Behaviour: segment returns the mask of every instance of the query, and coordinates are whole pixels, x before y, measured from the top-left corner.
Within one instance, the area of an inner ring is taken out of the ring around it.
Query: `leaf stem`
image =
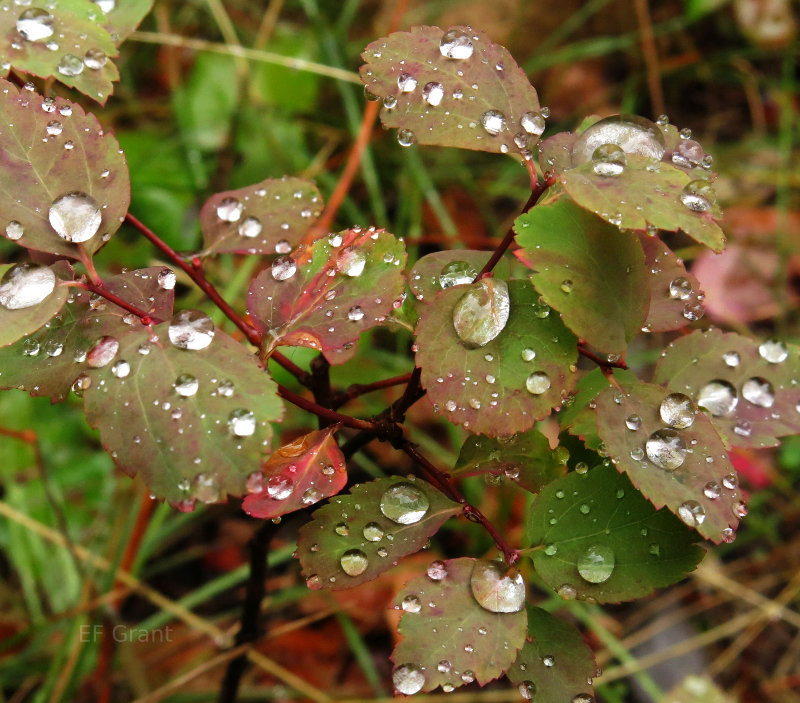
[[[591,360],[603,369],[611,372],[615,368],[626,370],[628,369],[627,364],[621,360],[611,361],[606,358],[605,359],[587,348],[582,341],[579,341],[577,349],[580,354],[586,358]]]
[[[381,380],[366,384],[352,384],[344,391],[334,394],[332,398],[332,407],[337,408],[351,400],[363,395],[374,391],[388,388],[408,383],[411,379],[413,373],[409,373]]]
[[[129,303],[109,290],[99,278],[97,282],[75,282],[68,285],[78,287],[96,294],[130,313],[135,315],[140,318],[142,324],[149,326],[156,322],[147,312]]]
[[[345,426],[371,433],[374,435],[380,435],[380,430],[376,423],[369,421],[351,417],[337,412],[305,398],[284,387],[279,385],[278,388],[278,394],[283,398],[294,405],[325,419],[333,423],[340,423]]]

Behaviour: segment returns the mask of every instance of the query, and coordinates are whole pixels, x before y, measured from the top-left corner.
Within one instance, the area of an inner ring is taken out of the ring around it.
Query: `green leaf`
[[[0,135],[0,149],[3,155],[3,167],[0,176],[0,216],[5,236],[9,238],[9,222],[21,224],[22,236],[11,235],[22,247],[78,259],[80,246],[90,255],[98,250],[119,227],[128,211],[130,188],[127,166],[114,137],[104,132],[96,118],[77,105],[61,98],[47,99],[0,79],[0,87],[5,94],[0,104],[0,123],[4,126]],[[78,240],[90,235],[80,245],[59,236],[51,224],[55,211],[67,216],[77,211],[81,204],[78,221],[61,228],[63,233]],[[74,198],[58,201],[64,196],[77,193],[88,196],[89,200]]]
[[[620,471],[625,471],[636,487],[658,508],[664,505],[705,537],[716,542],[733,540],[740,518],[744,513],[736,477],[725,448],[714,426],[704,414],[697,411],[690,399],[682,395],[674,395],[663,386],[635,382],[621,384],[624,393],[609,387],[597,397],[597,427],[606,451]]]
[[[243,510],[253,517],[272,519],[309,506],[341,491],[347,483],[345,460],[334,436],[338,426],[332,426],[325,429],[309,433],[278,449],[263,466],[259,475],[253,477],[248,486],[251,493],[243,501]]]
[[[780,437],[800,433],[800,386],[797,382],[800,359],[800,348],[773,340],[761,343],[740,335],[713,329],[705,332],[697,331],[670,343],[656,368],[655,381],[668,384],[673,389],[687,394],[699,405],[708,409],[710,419],[729,446],[756,447],[777,446]]]
[[[529,492],[536,493],[546,484],[565,473],[566,467],[555,451],[551,450],[547,438],[535,429],[503,439],[475,436],[468,437],[461,448],[455,467],[450,473],[454,477],[470,476],[488,473],[503,475]]]
[[[544,129],[544,119],[540,112],[537,94],[524,73],[505,48],[490,41],[484,32],[467,27],[452,27],[445,31],[435,26],[413,27],[409,32],[396,32],[367,46],[361,57],[367,62],[359,69],[367,90],[383,101],[381,119],[385,127],[400,129],[398,140],[405,145],[413,143],[447,146],[499,153],[528,153]]]
[[[281,256],[253,280],[248,295],[248,309],[256,325],[265,335],[265,346],[269,351],[278,345],[303,346],[321,350],[331,363],[341,363],[345,360],[340,354],[354,349],[355,342],[365,330],[383,324],[397,302],[402,300],[404,286],[403,267],[407,258],[403,242],[383,230],[355,228],[321,239],[289,256]]]
[[[683,171],[665,162],[654,162],[647,157],[636,154],[627,154],[627,165],[619,175],[603,176],[595,173],[591,161],[562,173],[561,181],[568,194],[581,206],[622,229],[645,231],[648,225],[667,231],[681,230],[694,240],[718,252],[724,248],[725,236],[716,221],[721,215],[715,203],[707,212],[695,212],[681,202],[681,193],[692,178]]]
[[[563,198],[550,205],[535,207],[518,217],[514,225],[517,243],[523,248],[515,253],[521,261],[534,270],[531,280],[546,302],[560,312],[565,323],[578,336],[603,353],[623,353],[631,339],[639,332],[647,313],[646,278],[642,249],[635,235],[621,230],[582,209],[569,199]]]
[[[573,167],[572,158],[572,149],[579,136],[577,133],[569,132],[559,132],[549,137],[540,143],[538,148],[539,156],[539,163],[543,172],[559,174]]]
[[[53,77],[104,105],[113,88],[112,82],[120,79],[117,67],[110,59],[118,55],[116,44],[105,27],[106,17],[97,4],[89,0],[61,0],[47,5],[45,10],[34,5],[5,7],[0,17],[0,35],[6,39],[0,47],[0,62],[3,66],[44,78]],[[6,67],[2,75],[9,74]]]
[[[446,520],[460,512],[461,506],[451,501],[428,483],[409,477],[389,477],[354,486],[349,495],[335,496],[330,502],[313,513],[312,520],[301,527],[298,542],[298,554],[309,588],[324,588],[333,590],[351,588],[371,580],[396,565],[399,558],[419,551]]]
[[[260,183],[235,190],[218,193],[210,197],[201,210],[200,219],[204,237],[204,254],[234,253],[247,254],[287,254],[297,245],[320,214],[321,196],[313,183],[299,178],[268,179]]]
[[[417,346],[416,365],[422,369],[422,382],[435,409],[453,423],[462,425],[471,432],[493,436],[506,436],[531,429],[535,421],[548,415],[572,387],[575,379],[574,364],[577,360],[576,339],[560,320],[547,306],[540,303],[538,294],[528,281],[508,281],[507,320],[495,337],[481,346],[474,346],[474,341],[464,342],[456,330],[456,320],[462,330],[478,328],[491,321],[495,332],[502,319],[503,280],[484,279],[470,286],[457,286],[441,291],[423,313],[417,328]],[[495,298],[490,307],[474,307],[486,297],[490,289]],[[492,289],[486,281],[494,281]]]
[[[138,473],[151,492],[182,510],[192,510],[196,500],[207,503],[225,500],[226,495],[241,495],[247,492],[247,477],[259,470],[261,459],[269,450],[272,433],[271,422],[280,421],[283,410],[275,384],[253,355],[242,345],[217,329],[209,346],[193,350],[180,348],[171,343],[168,331],[171,323],[161,323],[150,330],[141,329],[118,338],[119,347],[114,362],[96,370],[90,386],[84,393],[84,405],[89,425],[100,430],[101,443],[121,469],[132,476]],[[128,362],[124,375],[119,372],[119,362]]]
[[[61,284],[56,270],[47,267],[0,265],[0,347],[5,347],[38,330],[62,310],[67,300],[69,292],[68,288]],[[32,287],[41,291],[36,297],[45,294],[52,282],[53,289],[40,302],[19,307],[25,301],[3,302],[9,296],[17,298],[21,295],[33,295]],[[58,273],[70,274],[71,270],[68,266],[64,266],[67,270]],[[26,280],[31,281],[34,276],[34,282],[26,285],[22,282]]]
[[[687,272],[682,262],[656,236],[640,235],[640,240],[645,256],[645,268],[649,273],[647,277],[647,285],[650,291],[650,303],[644,327],[648,332],[659,332],[670,331],[682,328],[703,314],[703,293],[696,278]]]
[[[597,670],[591,649],[585,644],[579,631],[574,627],[540,608],[530,607],[528,611],[528,638],[516,661],[507,673],[508,680],[517,685],[523,698],[532,698],[539,703],[568,703],[572,701],[593,700],[592,680],[596,674]]]
[[[433,563],[427,573],[409,582],[395,599],[395,607],[404,611],[400,620],[399,631],[402,636],[391,657],[395,665],[393,677],[396,690],[401,693],[430,692],[440,685],[445,692],[475,680],[482,686],[501,675],[514,661],[525,640],[527,621],[524,606],[515,612],[494,612],[482,606],[476,598],[483,600],[483,593],[475,588],[484,580],[484,573],[504,575],[505,580],[519,578],[515,569],[506,577],[501,564],[466,558]],[[525,589],[517,580],[515,587]]]
[[[154,0],[114,0],[112,9],[106,13],[106,19],[103,25],[117,46],[121,45],[139,25],[152,8]]]
[[[667,510],[656,510],[633,486],[627,476],[620,474],[610,465],[602,464],[584,474],[572,473],[546,486],[535,500],[528,517],[528,537],[534,549],[532,555],[537,574],[564,599],[592,599],[598,602],[616,602],[638,598],[652,593],[654,589],[680,581],[702,558],[703,550],[693,544],[698,537]]]
[[[417,261],[408,276],[410,289],[418,301],[430,303],[441,289],[471,283],[491,257],[491,252],[472,250],[450,250],[437,252],[424,256]],[[496,278],[508,278],[508,264],[502,258],[492,272]]]
[[[80,376],[79,389],[91,383],[98,370],[86,364],[87,354],[105,335],[119,339],[125,335],[140,332],[142,328],[139,320],[125,310],[86,291],[78,290],[67,298],[67,303],[50,324],[22,340],[0,350],[0,387],[25,389],[35,396],[49,396],[54,404],[63,400]],[[105,281],[106,288],[127,302],[146,312],[156,321],[167,320],[171,315],[174,291],[170,286],[173,272],[165,267],[150,267],[111,277]]]

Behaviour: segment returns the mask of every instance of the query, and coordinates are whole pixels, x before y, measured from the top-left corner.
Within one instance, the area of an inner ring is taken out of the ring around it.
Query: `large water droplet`
[[[632,431],[636,431],[640,428],[641,424],[641,420],[640,416],[636,414],[632,414],[626,418],[625,422],[627,429]]]
[[[551,388],[551,381],[549,375],[541,371],[530,374],[526,380],[526,388],[528,392],[534,395],[541,395]]]
[[[237,199],[233,197],[225,197],[216,205],[216,213],[218,218],[225,222],[235,222],[240,219],[244,209],[243,204]]]
[[[412,695],[417,693],[422,689],[425,684],[425,676],[422,670],[418,665],[412,663],[408,663],[399,666],[394,669],[392,676],[393,684],[397,692],[406,695]]]
[[[441,288],[444,289],[457,285],[469,284],[477,277],[478,271],[468,263],[463,261],[452,261],[444,266],[441,271],[438,278]]]
[[[695,212],[707,212],[711,210],[716,200],[716,197],[712,186],[705,180],[699,179],[688,182],[680,194],[680,199],[684,206]]]
[[[441,102],[444,96],[444,89],[442,84],[438,82],[429,82],[424,86],[422,94],[425,101],[432,106],[438,106]]]
[[[470,290],[463,295],[453,309],[453,322],[456,333],[464,346],[468,348],[476,348],[484,346],[497,337],[505,327],[508,320],[510,309],[510,301],[507,282],[500,280],[488,278],[477,282]]]
[[[210,345],[215,333],[213,322],[210,317],[201,311],[189,309],[180,311],[173,316],[168,329],[168,335],[171,343],[178,348],[189,350],[202,350]]]
[[[763,378],[759,377],[754,377],[745,381],[742,387],[742,397],[749,402],[760,407],[769,408],[774,404],[775,399],[774,390],[770,382]]]
[[[593,170],[595,174],[605,177],[617,176],[623,173],[628,160],[625,153],[622,148],[615,144],[605,144],[596,148],[592,155]]]
[[[23,235],[25,230],[23,225],[17,221],[11,220],[6,226],[5,233],[6,237],[12,241],[16,241],[20,239]]]
[[[61,58],[57,66],[58,72],[64,76],[73,77],[81,74],[84,69],[84,64],[82,58],[70,53],[65,53]]]
[[[106,54],[101,50],[94,48],[90,48],[85,53],[83,60],[86,67],[92,70],[101,70],[106,64],[108,59]]]
[[[195,396],[199,388],[199,382],[197,378],[191,374],[184,374],[179,375],[173,384],[176,392],[179,395],[183,397],[190,397]]]
[[[379,542],[384,536],[384,531],[378,523],[374,522],[368,522],[363,529],[363,535],[365,539],[371,542]]]
[[[689,299],[693,291],[690,281],[684,277],[677,277],[670,282],[669,287],[669,291],[671,299],[684,300]]]
[[[695,527],[701,524],[705,521],[706,515],[705,508],[696,501],[690,500],[681,504],[678,509],[678,516],[688,527]]]
[[[615,115],[598,121],[583,132],[574,145],[572,153],[574,163],[579,164],[590,161],[596,149],[604,145],[611,144],[617,145],[627,154],[638,154],[659,161],[665,152],[665,142],[661,130],[653,123],[645,118],[629,115]]]
[[[700,390],[697,397],[697,404],[701,407],[709,411],[713,416],[720,417],[730,415],[736,409],[738,402],[738,396],[736,390],[733,385],[726,381],[721,379],[715,379],[704,385]]]
[[[336,260],[336,267],[339,272],[351,277],[359,277],[363,272],[366,265],[366,257],[363,251],[353,246],[349,246],[340,251]]]
[[[92,368],[102,368],[109,364],[115,357],[119,349],[119,341],[115,338],[111,336],[102,336],[87,353],[85,363]]]
[[[278,256],[273,262],[271,268],[271,276],[277,281],[282,281],[290,279],[297,272],[297,266],[295,261],[289,256]]]
[[[416,141],[416,137],[413,131],[409,129],[400,129],[397,134],[397,140],[399,145],[403,147],[409,147],[413,145]]]
[[[27,40],[33,42],[45,40],[54,34],[54,16],[42,8],[32,7],[22,12],[16,22],[16,28],[20,35]]]
[[[427,574],[430,579],[436,581],[441,581],[447,577],[447,569],[445,563],[440,560],[435,560],[428,565]]]
[[[413,613],[418,613],[421,609],[421,601],[417,595],[412,594],[405,597],[401,603],[401,607],[403,611]]]
[[[662,402],[660,406],[660,414],[661,418],[666,424],[675,429],[682,429],[690,427],[694,421],[695,411],[693,403],[689,397],[681,393],[670,393]]]
[[[92,238],[98,231],[102,221],[102,214],[95,200],[85,193],[76,191],[64,194],[55,199],[49,209],[48,218],[51,225],[58,235],[67,242],[78,243],[84,242]]]
[[[471,38],[467,32],[459,28],[451,28],[445,32],[441,38],[439,47],[441,53],[445,58],[461,60],[467,59],[471,57],[474,51],[474,46]]]
[[[267,483],[267,492],[270,497],[276,500],[284,500],[290,496],[294,489],[294,483],[288,476],[280,475],[270,477]]]
[[[703,148],[697,141],[689,139],[681,139],[675,148],[672,157],[672,162],[677,166],[684,168],[694,168],[701,164],[705,155]]]
[[[256,429],[256,418],[253,412],[246,409],[240,408],[232,411],[229,416],[228,423],[229,429],[234,436],[241,437],[250,436],[254,434]]]
[[[737,352],[733,351],[725,352],[722,356],[724,363],[728,366],[732,368],[736,368],[740,364],[741,358]]]
[[[27,308],[37,305],[45,300],[54,290],[56,283],[56,277],[51,268],[26,264],[18,264],[9,269],[0,281],[0,305],[9,310],[15,310]]]
[[[759,354],[765,361],[775,364],[784,362],[788,356],[788,349],[783,342],[776,340],[768,340],[759,345]]]
[[[587,548],[579,558],[577,562],[577,568],[581,577],[588,582],[596,584],[603,583],[609,579],[615,567],[615,555],[612,548],[604,545],[592,545]]]
[[[502,112],[495,110],[488,110],[481,115],[481,122],[485,131],[490,135],[497,135],[505,129],[506,123],[506,119]]]
[[[262,222],[257,218],[252,216],[248,216],[239,224],[238,231],[239,235],[246,238],[256,238],[262,231]]]
[[[665,428],[658,430],[651,434],[646,443],[645,448],[648,457],[656,466],[669,471],[675,470],[683,464],[687,453],[686,447],[682,439],[675,430]]]
[[[396,523],[406,525],[414,524],[420,521],[426,514],[430,506],[429,500],[423,492],[409,483],[397,483],[384,492],[380,501],[380,510],[384,516]]]
[[[363,319],[365,315],[363,309],[359,306],[352,306],[348,311],[347,317],[351,321],[359,321]]]
[[[529,680],[525,680],[518,685],[518,690],[523,699],[527,700],[531,700],[534,696],[536,692],[536,686],[534,682]]]
[[[173,290],[176,284],[177,280],[176,274],[170,269],[164,267],[157,276],[157,283],[160,288],[164,290]]]
[[[710,481],[705,484],[703,492],[706,497],[713,500],[720,498],[721,493],[720,484],[716,481]]]
[[[417,86],[417,79],[410,74],[403,72],[398,76],[397,83],[398,89],[403,93],[409,93],[414,91]]]
[[[358,549],[350,549],[343,554],[340,560],[340,564],[342,569],[347,575],[355,577],[364,573],[368,567],[368,560],[366,554],[362,551]]]
[[[525,112],[520,119],[520,125],[526,133],[536,136],[540,136],[544,132],[546,124],[545,117],[539,111],[535,112]]]
[[[115,362],[111,369],[112,374],[117,378],[123,379],[127,377],[130,373],[131,369],[130,364],[124,360],[120,360]]]
[[[524,607],[526,593],[525,585],[522,577],[516,569],[507,570],[497,562],[485,560],[477,560],[473,568],[470,580],[470,586],[474,597],[481,607],[491,612],[500,613],[511,613],[520,611]]]

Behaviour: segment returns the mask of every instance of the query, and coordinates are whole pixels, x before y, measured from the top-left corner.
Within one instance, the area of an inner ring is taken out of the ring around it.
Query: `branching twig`
[[[143,325],[152,325],[154,321],[148,313],[129,303],[107,289],[103,282],[99,281],[98,283],[80,282],[73,282],[68,285],[81,288],[102,297],[128,312],[133,314],[140,318]]]
[[[331,407],[337,408],[349,401],[368,393],[378,390],[389,388],[399,385],[407,384],[410,381],[412,374],[408,373],[402,375],[381,380],[366,384],[352,384],[344,391],[333,394]]]
[[[322,406],[313,401],[307,399],[282,386],[278,385],[278,394],[283,398],[294,405],[325,419],[333,423],[340,423],[345,426],[372,433],[374,435],[378,435],[380,431],[378,427],[374,422],[363,420],[339,413],[336,411]]]
[[[580,354],[594,362],[603,369],[607,369],[610,370],[616,368],[626,370],[628,369],[627,363],[619,359],[615,360],[611,360],[602,357],[585,347],[583,343],[579,341],[577,349]]]

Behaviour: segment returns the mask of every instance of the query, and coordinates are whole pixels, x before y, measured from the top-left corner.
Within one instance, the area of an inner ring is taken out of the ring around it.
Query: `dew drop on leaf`
[[[168,329],[168,335],[171,343],[177,348],[189,350],[202,350],[210,345],[215,333],[213,322],[210,317],[201,311],[189,309],[180,311],[173,316]]]
[[[171,270],[167,268],[163,268],[157,276],[157,283],[160,288],[164,290],[173,290],[176,284],[177,280],[176,274]]]
[[[558,588],[557,593],[560,598],[564,600],[574,600],[577,596],[577,591],[575,587],[570,584],[563,584]]]
[[[712,186],[706,180],[700,179],[689,181],[683,189],[679,197],[684,206],[694,212],[707,212],[711,210],[716,200],[716,197]]]
[[[678,509],[678,516],[688,527],[695,527],[702,524],[705,520],[706,516],[705,509],[697,501],[689,500],[681,504]]]
[[[394,669],[392,676],[393,684],[397,692],[406,695],[412,695],[417,693],[422,689],[425,684],[425,676],[422,670],[418,665],[411,663],[407,663],[399,666]]]
[[[401,93],[409,93],[414,91],[417,86],[417,79],[413,76],[404,72],[398,76],[397,82],[398,88]]]
[[[713,480],[706,483],[703,490],[704,495],[708,498],[714,500],[719,498],[721,494],[720,486],[718,482]]]
[[[344,553],[340,559],[340,564],[342,569],[347,575],[355,577],[364,573],[368,567],[368,560],[366,554],[362,551],[358,549],[350,549]]]
[[[233,435],[239,437],[251,436],[255,433],[256,425],[256,418],[252,411],[243,408],[239,408],[232,411],[229,416],[228,423],[228,427]]]
[[[675,429],[682,429],[690,427],[694,421],[695,412],[693,404],[689,397],[681,393],[670,393],[662,402],[659,410],[661,419],[668,425]]]
[[[541,395],[551,388],[551,381],[549,375],[544,372],[535,372],[530,374],[526,380],[526,388],[528,392],[534,395]]]
[[[783,342],[776,340],[769,340],[759,344],[759,355],[766,361],[773,364],[782,363],[788,356],[788,350],[786,346]]]
[[[236,222],[240,219],[244,209],[243,204],[237,199],[233,197],[225,197],[216,205],[216,213],[218,218],[225,222]]]
[[[32,7],[22,12],[16,22],[16,29],[23,38],[32,42],[42,41],[50,37],[54,34],[54,16],[42,8]]]
[[[478,282],[467,292],[460,299],[453,309],[453,324],[457,335],[466,348],[476,348],[484,346],[497,337],[504,329],[510,313],[510,301],[507,282],[489,278]]]
[[[627,158],[625,153],[621,147],[615,144],[603,144],[593,151],[592,158],[593,170],[595,174],[605,177],[610,177],[617,176],[623,173],[627,164]]]
[[[430,579],[436,581],[443,580],[447,575],[447,571],[445,563],[440,560],[435,560],[428,565],[427,574]]]
[[[339,272],[351,277],[359,277],[363,272],[366,265],[366,257],[363,251],[351,246],[344,249],[338,254],[336,261],[336,267]]]
[[[410,483],[396,483],[384,492],[380,501],[380,509],[382,514],[390,520],[396,523],[406,525],[414,524],[420,521],[428,511],[430,504],[426,495]]]
[[[123,360],[119,360],[115,362],[111,369],[112,374],[117,378],[122,379],[127,377],[130,373],[131,369],[130,365],[127,361]]]
[[[460,60],[468,59],[473,55],[474,47],[472,40],[468,33],[462,29],[456,28],[451,28],[444,33],[440,41],[439,49],[442,55],[446,58]]]
[[[421,609],[421,601],[417,595],[412,594],[405,597],[401,603],[401,607],[403,611],[411,613],[418,613]]]
[[[591,695],[587,693],[579,693],[572,698],[571,703],[592,703],[593,699]]]
[[[119,349],[119,343],[117,339],[111,336],[102,336],[87,353],[86,358],[86,365],[92,368],[102,368],[109,364],[115,357]]]
[[[722,355],[724,363],[728,366],[732,368],[736,368],[739,364],[741,360],[740,355],[734,351],[729,351],[731,352],[726,352]]]
[[[437,670],[441,673],[445,673],[445,674],[450,672],[452,668],[452,663],[448,660],[440,660],[437,665]]]
[[[356,305],[350,308],[347,316],[350,321],[361,321],[364,317],[364,312],[361,307]]]
[[[542,659],[542,663],[543,663],[545,667],[552,668],[555,664],[555,658],[551,655],[545,655]]]
[[[83,60],[85,66],[91,70],[101,70],[106,64],[108,59],[105,53],[98,49],[91,48],[86,51]]]
[[[704,385],[700,390],[697,397],[697,404],[701,407],[707,409],[714,417],[722,417],[730,415],[736,409],[738,402],[738,395],[733,385],[726,381],[721,379],[715,379]]]
[[[486,610],[496,613],[508,613],[519,612],[524,606],[526,594],[525,584],[519,572],[515,569],[508,570],[499,563],[486,560],[476,560],[470,579],[470,585],[473,595],[480,606]]]
[[[645,446],[646,453],[651,462],[657,466],[668,471],[673,471],[680,467],[684,462],[687,452],[684,442],[675,430],[665,428],[653,432],[648,439]]]
[[[197,378],[190,374],[180,374],[173,383],[176,393],[182,397],[190,397],[195,396],[199,388],[199,382]]]
[[[274,260],[271,267],[271,276],[277,281],[282,281],[287,280],[294,276],[297,270],[297,266],[294,260],[288,256],[280,256]]]
[[[523,361],[529,362],[535,359],[537,353],[533,349],[529,348],[524,348],[521,353],[521,357]]]
[[[323,494],[320,490],[313,486],[305,490],[301,497],[301,502],[305,505],[310,505],[314,504],[318,502],[323,498]]]
[[[488,110],[481,115],[481,123],[488,134],[493,136],[497,135],[505,129],[506,125],[506,119],[502,112],[495,110]]]
[[[429,82],[424,87],[422,92],[423,98],[428,104],[434,107],[438,106],[441,102],[444,96],[444,89],[442,84],[438,82]]]
[[[286,476],[279,475],[270,477],[267,483],[267,494],[272,498],[276,500],[284,500],[290,496],[294,488],[294,484],[292,480]]]
[[[775,399],[774,390],[770,382],[760,376],[747,379],[742,386],[741,392],[742,396],[746,401],[763,408],[769,408],[773,406]]]
[[[78,243],[87,241],[96,235],[100,227],[102,219],[102,214],[95,200],[90,196],[82,192],[75,191],[64,194],[55,199],[49,208],[48,217],[50,224],[59,236],[67,242]]]
[[[0,281],[0,305],[9,310],[17,310],[32,307],[41,303],[54,291],[56,283],[56,277],[52,270],[48,267],[25,264],[18,264],[9,269]]]
[[[536,687],[533,681],[525,680],[518,685],[518,690],[523,699],[527,700],[531,700],[534,696],[536,692]]]
[[[587,548],[579,558],[577,562],[577,568],[580,575],[585,581],[596,584],[606,582],[610,577],[613,572],[615,565],[615,555],[612,548],[604,545],[592,545]]]
[[[452,261],[444,266],[441,271],[438,278],[441,288],[444,289],[457,285],[469,284],[477,277],[478,271],[468,263],[463,261]]]
[[[84,64],[82,58],[70,53],[66,53],[61,58],[57,66],[58,72],[64,76],[73,77],[81,74],[84,69]]]
[[[682,139],[675,148],[672,157],[672,162],[677,166],[683,168],[694,168],[701,164],[705,155],[703,148],[697,141],[689,139]]]
[[[409,129],[400,129],[397,134],[397,140],[399,145],[403,147],[409,147],[413,145],[416,141],[416,137],[413,131]]]
[[[368,522],[363,529],[363,535],[365,539],[371,542],[379,542],[384,536],[384,531],[378,523],[374,522]]]
[[[248,216],[239,224],[238,231],[239,235],[246,238],[255,238],[262,232],[262,222],[257,218],[252,216]]]
[[[535,112],[525,112],[520,119],[520,125],[527,134],[533,135],[538,137],[544,132],[546,124],[545,118],[541,113],[537,111]]]
[[[678,300],[684,300],[689,299],[693,291],[690,281],[684,277],[677,277],[670,282],[669,287],[670,298]]]
[[[641,424],[641,419],[639,415],[633,414],[626,418],[625,422],[627,429],[632,431],[636,431],[640,428]]]
[[[20,222],[13,220],[6,225],[5,234],[8,239],[13,241],[17,241],[23,236],[24,232],[24,227]]]
[[[590,161],[596,149],[604,145],[613,144],[621,148],[625,154],[638,154],[657,161],[661,160],[665,150],[665,143],[663,135],[657,125],[642,117],[629,115],[614,115],[598,121],[585,130],[574,144],[572,153],[574,163],[581,164]]]

